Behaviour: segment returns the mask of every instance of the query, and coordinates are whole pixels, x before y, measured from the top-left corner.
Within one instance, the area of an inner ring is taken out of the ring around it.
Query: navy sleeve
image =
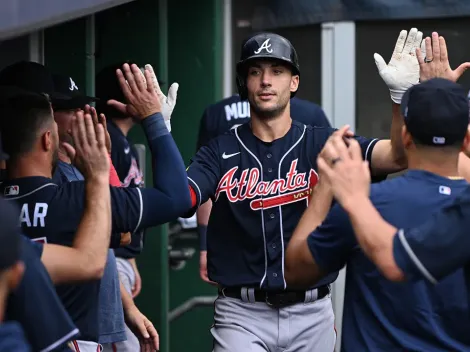
[[[185,213],[192,207],[184,161],[171,135],[167,129],[161,114],[157,113],[145,119],[142,124],[152,156],[153,166],[153,188],[146,188],[142,189],[136,188],[128,190],[124,189],[118,189],[126,200],[127,208],[120,204],[119,199],[114,200],[113,209],[119,209],[119,215],[125,214],[126,211],[132,214],[125,217],[121,225],[126,225],[126,229],[113,229],[120,232],[133,231],[159,225],[171,221]],[[133,192],[131,195],[125,192]],[[113,212],[113,223],[115,215]],[[116,195],[115,198],[121,198]],[[114,190],[115,195],[117,190]]]
[[[335,204],[330,211],[324,222],[313,232],[309,236],[307,239],[308,246],[315,261],[324,274],[340,270],[346,263],[352,250],[357,247],[355,236],[347,214],[338,204]]]
[[[44,247],[43,248],[43,243],[36,241],[34,241],[28,240],[30,239],[25,236],[23,236],[24,239],[30,241],[30,245],[32,250],[34,250],[38,258],[41,258],[42,256],[43,251]]]
[[[220,160],[219,162],[220,153],[218,153],[218,139],[212,139],[207,146],[202,147],[192,159],[187,171],[187,175],[189,184],[193,189],[197,198],[197,207],[206,202],[209,198],[213,198],[220,179]]]
[[[20,284],[14,292],[9,296],[7,306],[6,315],[6,319],[18,321],[22,325],[28,340],[34,351],[46,351],[56,350],[78,335],[78,330],[73,323],[58,297],[54,286],[47,272],[38,255],[38,245],[23,236],[22,247],[22,254],[21,259],[26,267]]]
[[[434,214],[430,220],[416,228],[411,229],[399,230],[394,239],[393,246],[394,259],[408,280],[418,280],[424,278],[433,283],[450,274],[456,270],[470,263],[470,237],[468,233],[470,226],[470,186],[453,204]]]

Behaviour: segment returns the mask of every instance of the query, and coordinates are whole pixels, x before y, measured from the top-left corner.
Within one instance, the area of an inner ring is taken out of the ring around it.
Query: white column
[[[40,30],[39,31],[33,32],[29,35],[29,60],[35,62],[42,64],[44,64],[44,39],[43,32],[44,31]]]
[[[223,17],[223,97],[225,98],[231,96],[233,93],[233,76],[235,71],[232,62],[232,54],[233,56],[232,47],[233,42],[232,37],[232,0],[224,0]]]
[[[352,131],[355,131],[356,112],[355,99],[355,93],[356,87],[355,74],[356,66],[355,59],[356,55],[355,32],[355,22],[338,22],[336,23],[322,23],[322,106],[333,127],[340,127],[346,124],[350,125]],[[345,269],[343,269],[338,278],[333,285],[332,295],[333,307],[336,318],[336,328],[338,333],[338,337],[336,347],[336,352],[340,351],[342,327],[342,321],[345,281]]]

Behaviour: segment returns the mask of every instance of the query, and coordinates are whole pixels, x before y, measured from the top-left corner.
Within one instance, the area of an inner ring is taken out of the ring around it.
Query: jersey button
[[[274,170],[272,168],[268,168],[268,172],[270,173]]]
[[[274,242],[272,245],[273,250],[274,249],[276,248],[276,244]]]
[[[271,219],[274,219],[275,218],[275,214],[274,213],[270,213],[270,215],[269,215]]]
[[[268,157],[266,158],[271,158],[272,156],[271,152],[270,154],[269,152],[266,156]]]
[[[277,273],[273,273],[273,277],[277,277]]]

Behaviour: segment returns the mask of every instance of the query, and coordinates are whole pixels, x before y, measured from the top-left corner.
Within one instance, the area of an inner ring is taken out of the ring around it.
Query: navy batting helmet
[[[247,39],[242,45],[241,55],[240,60],[237,64],[236,69],[237,77],[237,86],[239,94],[242,100],[247,99],[246,77],[247,75],[247,63],[255,59],[274,59],[282,61],[290,65],[294,75],[300,75],[300,72],[297,53],[290,41],[277,34],[264,32],[255,35]],[[295,96],[296,92],[291,92],[291,98]]]

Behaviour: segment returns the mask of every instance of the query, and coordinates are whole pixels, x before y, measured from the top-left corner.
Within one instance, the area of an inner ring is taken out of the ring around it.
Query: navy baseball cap
[[[0,86],[10,86],[20,88],[27,91],[38,93],[47,93],[51,99],[56,98],[67,98],[67,97],[57,92],[54,85],[53,76],[49,69],[39,63],[27,61],[19,61],[3,69],[0,73]]]
[[[401,102],[401,110],[407,129],[414,139],[422,144],[434,146],[441,146],[452,145],[463,142],[469,123],[469,102],[467,93],[461,85],[445,79],[439,78],[435,78],[413,86],[406,91]]]
[[[5,200],[0,197],[0,243],[3,243],[0,247],[0,272],[9,268],[16,263],[20,259],[21,249],[21,239],[20,228],[18,224],[19,212],[17,208],[12,203]]]
[[[54,74],[53,77],[54,88],[56,92],[60,93],[61,97],[52,98],[52,105],[55,110],[69,110],[82,108],[86,105],[98,100],[97,98],[88,96],[83,93],[79,88],[75,82],[72,77],[59,74]]]

